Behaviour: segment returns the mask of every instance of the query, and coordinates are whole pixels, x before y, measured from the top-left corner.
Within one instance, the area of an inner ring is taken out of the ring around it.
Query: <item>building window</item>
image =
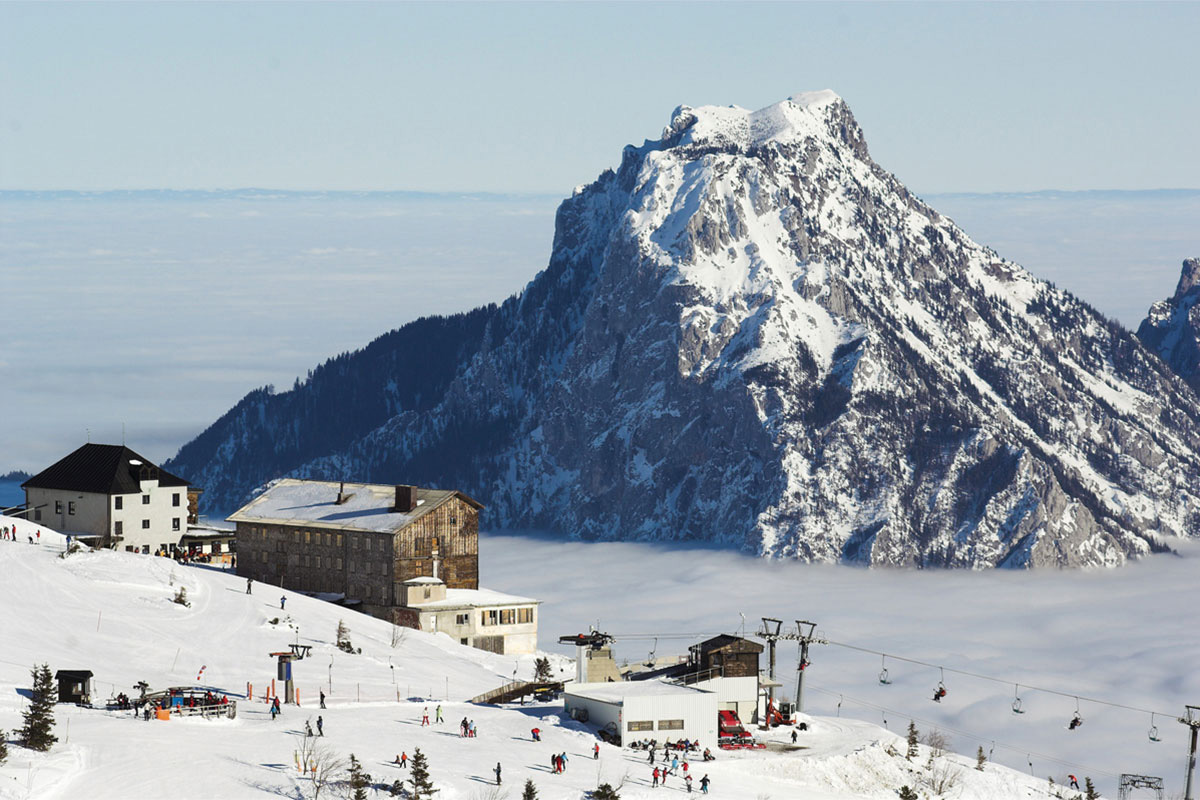
[[[343,566],[342,559],[338,557],[335,561],[335,569],[342,570]]]
[[[260,554],[261,558],[260,559],[262,563],[266,563],[268,559],[268,555],[265,551]]]
[[[514,624],[515,614],[514,609],[504,609],[500,611],[500,624],[509,625]]]
[[[173,518],[172,523],[172,531],[180,531],[181,522],[180,518]]]
[[[143,495],[142,496],[142,505],[146,505],[150,503],[150,496],[149,494],[145,494]]]
[[[658,730],[683,730],[684,726],[684,720],[680,719],[676,719],[672,720],[658,720]]]
[[[372,547],[372,542],[370,538],[366,538],[364,546],[366,551],[371,551]]]
[[[627,730],[631,732],[654,731],[654,726],[653,721],[631,721],[627,723]]]
[[[326,532],[325,537],[325,545],[329,547],[332,543],[332,534]]]
[[[136,552],[135,547],[133,546],[126,546],[125,549],[126,552]]]
[[[123,498],[120,496],[114,496],[114,510],[121,510],[123,507]]]
[[[68,515],[75,515],[76,511],[76,503],[73,501],[68,501]]]
[[[489,626],[498,624],[499,612],[496,610],[488,610],[483,613],[481,621],[484,626]]]
[[[304,534],[305,540],[305,544],[311,544],[311,532],[309,531],[305,531]]]
[[[456,625],[460,626],[464,626],[469,624],[469,613],[461,613],[456,615]]]
[[[42,518],[41,507],[35,508],[34,517],[35,521],[40,521]]]
[[[55,504],[55,514],[61,515],[63,512],[63,508],[62,501],[56,499]]]
[[[148,544],[144,544],[146,545],[142,545],[142,554],[149,554],[150,552],[150,548]]]
[[[461,638],[460,640],[460,644],[465,646],[469,644],[469,642],[468,638]]]
[[[172,500],[172,505],[177,508],[180,504],[180,493],[173,493]]]
[[[517,622],[521,624],[533,622],[533,608],[521,608],[517,610]]]
[[[150,527],[150,520],[146,519],[143,519],[141,525],[142,529],[149,529]]]
[[[123,521],[114,521],[114,536],[123,536]],[[126,549],[132,549],[131,547]]]

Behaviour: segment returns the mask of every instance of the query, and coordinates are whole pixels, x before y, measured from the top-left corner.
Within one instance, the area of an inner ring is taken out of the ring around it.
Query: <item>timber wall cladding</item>
[[[478,589],[478,511],[455,495],[401,530],[397,534],[395,573],[397,582],[433,574],[432,554],[436,547],[441,563],[440,576],[449,588]]]

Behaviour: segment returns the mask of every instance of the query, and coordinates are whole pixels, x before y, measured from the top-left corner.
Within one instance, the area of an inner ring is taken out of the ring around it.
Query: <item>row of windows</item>
[[[336,542],[336,546],[341,547],[343,543],[343,534],[321,533],[307,530],[303,531],[297,529],[292,532],[298,536],[303,532],[304,544],[311,544],[333,546]],[[256,536],[262,539],[266,539],[268,535],[268,529],[264,527],[249,526],[249,536]],[[322,535],[324,540],[322,543]]]
[[[123,535],[123,521],[114,521],[114,535],[119,536]],[[172,518],[172,531],[181,531],[181,518]],[[141,520],[141,528],[144,530],[149,530],[151,526],[149,518]]]
[[[642,732],[655,730],[654,721],[631,721],[627,723],[627,731],[632,732]],[[684,720],[680,719],[674,719],[670,720],[658,720],[658,730],[682,730],[684,727]]]
[[[524,607],[526,608],[489,610],[483,612],[481,624],[487,626],[500,624],[504,625],[533,623],[533,607]]]
[[[123,510],[123,496],[118,495],[114,497],[114,510]],[[172,507],[178,507],[181,505],[181,494],[177,492],[172,494]],[[142,505],[149,505],[151,500],[149,493],[141,495]]]

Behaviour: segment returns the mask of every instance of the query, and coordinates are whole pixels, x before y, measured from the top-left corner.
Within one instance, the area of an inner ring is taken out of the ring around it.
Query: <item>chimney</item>
[[[395,503],[392,511],[399,513],[406,513],[414,510],[417,506],[417,487],[408,485],[395,485]]]
[[[345,492],[345,485],[344,481],[340,483],[339,490],[336,501],[336,504],[340,505],[345,503],[350,498]]]
[[[439,571],[440,573],[440,556],[439,551],[435,549],[432,552],[432,577],[436,579],[440,579]]]

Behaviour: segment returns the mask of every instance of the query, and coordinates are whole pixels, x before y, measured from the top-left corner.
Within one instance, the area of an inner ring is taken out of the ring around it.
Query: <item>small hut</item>
[[[60,670],[55,673],[55,678],[58,684],[58,698],[59,702],[91,705],[92,685],[93,672],[85,670]]]

